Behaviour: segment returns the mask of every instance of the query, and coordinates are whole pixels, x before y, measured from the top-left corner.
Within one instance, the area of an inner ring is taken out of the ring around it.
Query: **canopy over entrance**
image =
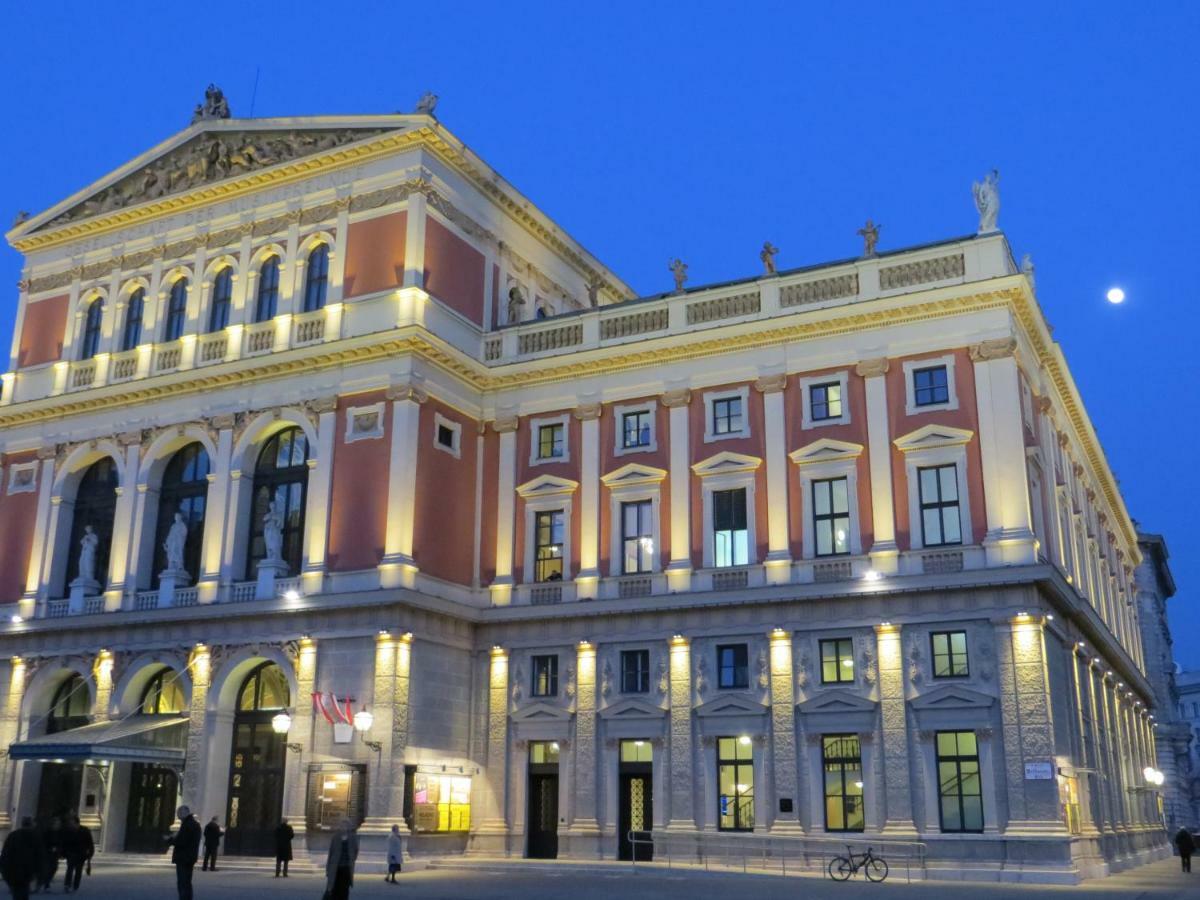
[[[11,745],[8,756],[12,759],[35,760],[45,762],[78,762],[85,761],[138,762],[174,766],[183,766],[189,718],[182,716],[135,716],[121,721],[99,723],[20,741]]]

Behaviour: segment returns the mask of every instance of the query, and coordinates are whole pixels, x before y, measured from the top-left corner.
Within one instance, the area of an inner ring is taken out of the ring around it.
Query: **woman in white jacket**
[[[388,872],[385,881],[393,884],[397,883],[395,877],[402,867],[402,840],[398,825],[392,824],[391,833],[387,840],[387,850]]]

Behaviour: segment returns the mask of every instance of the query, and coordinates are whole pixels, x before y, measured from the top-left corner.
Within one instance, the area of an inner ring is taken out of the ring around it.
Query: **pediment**
[[[803,714],[832,713],[838,714],[853,713],[873,713],[877,707],[877,703],[848,691],[836,689],[822,692],[798,704],[796,709]]]
[[[611,704],[600,710],[599,714],[602,719],[626,721],[651,719],[658,720],[666,716],[665,710],[644,700],[633,698],[627,698]]]
[[[973,431],[940,424],[928,424],[894,440],[894,445],[902,452],[958,446],[968,443],[975,436]]]
[[[610,488],[661,483],[668,474],[666,470],[634,462],[623,466],[601,477],[601,481]]]
[[[511,714],[511,719],[516,722],[565,722],[571,718],[571,713],[566,709],[544,702],[535,702],[520,708]]]
[[[827,462],[848,461],[856,459],[863,453],[863,445],[829,438],[823,438],[791,452],[789,456],[792,461],[798,465],[802,465]]]
[[[543,474],[517,487],[517,492],[522,498],[527,499],[572,494],[578,487],[579,482],[553,475]]]
[[[723,451],[692,465],[692,471],[700,477],[745,472],[752,472],[758,469],[762,462],[760,458],[728,451]]]
[[[723,695],[706,702],[697,707],[695,711],[696,717],[705,718],[725,716],[763,715],[767,709],[764,705],[747,697],[738,695]]]
[[[911,705],[915,710],[964,709],[987,709],[995,705],[996,700],[993,696],[976,691],[961,685],[948,685],[925,692],[911,701]]]

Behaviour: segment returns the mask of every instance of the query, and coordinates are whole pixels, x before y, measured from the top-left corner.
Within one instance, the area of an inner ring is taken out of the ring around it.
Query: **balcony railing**
[[[136,349],[118,354],[114,354],[111,360],[109,381],[114,384],[131,380],[138,374],[138,353]]]
[[[275,321],[267,321],[247,326],[245,330],[245,356],[255,356],[271,352],[274,348],[276,331]]]
[[[294,328],[293,345],[298,347],[318,343],[324,339],[327,315],[324,309],[296,315],[294,319]]]
[[[224,332],[217,332],[212,334],[205,335],[200,338],[197,356],[197,365],[206,365],[223,361],[227,355],[228,343],[228,335]]]

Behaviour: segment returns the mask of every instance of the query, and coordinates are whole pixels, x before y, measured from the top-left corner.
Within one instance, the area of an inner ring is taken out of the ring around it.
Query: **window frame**
[[[651,505],[651,537],[653,544],[649,571],[638,574],[643,576],[661,571],[663,563],[661,525],[661,485],[668,473],[664,470],[635,463],[629,463],[601,477],[601,483],[608,488],[610,534],[609,575],[613,577],[625,576],[622,531],[622,507],[624,503],[649,501]]]
[[[916,481],[918,521],[921,535],[921,547],[928,548],[955,547],[965,545],[962,509],[962,489],[957,466],[951,462],[916,467]],[[925,514],[927,510],[937,510],[942,540],[935,542],[930,542],[926,533]],[[957,511],[959,540],[949,541],[945,540],[945,510],[953,508]],[[941,471],[950,470],[954,473],[956,496],[953,502],[943,501]],[[927,501],[923,492],[923,472],[931,471],[937,473],[935,479],[937,486],[938,498],[934,501]]]
[[[810,522],[813,530],[814,550],[813,557],[819,559],[833,558],[852,555],[853,551],[850,526],[853,516],[851,506],[852,497],[848,477],[844,475],[822,478],[812,478],[809,483],[811,506]],[[846,510],[842,513],[834,509],[836,495],[833,487],[836,482],[845,483]],[[819,540],[822,524],[828,524],[830,531],[830,541],[833,548],[830,552],[821,553]],[[828,493],[829,513],[818,513],[818,487],[825,487]],[[845,519],[845,550],[841,551],[837,550],[837,522]]]
[[[854,637],[834,637],[818,639],[818,660],[821,669],[819,682],[823,685],[836,685],[855,684],[857,680],[857,663],[855,659]],[[826,678],[826,648],[829,644],[833,646],[832,661],[837,678]],[[850,659],[849,677],[844,677],[846,667],[844,663],[845,659]],[[850,649],[848,654],[843,653],[844,645]]]
[[[799,385],[801,395],[802,415],[801,426],[803,430],[808,430],[830,426],[851,424],[851,412],[848,392],[849,374],[847,370],[800,378]],[[841,415],[818,419],[813,416],[812,391],[818,388],[835,384],[840,388],[841,408]]]
[[[892,441],[904,456],[909,510],[909,540],[911,550],[925,549],[921,512],[918,469],[951,464],[956,466],[959,491],[961,546],[969,546],[975,543],[974,523],[971,515],[970,488],[967,465],[967,447],[975,438],[974,432],[945,426],[927,425]]]
[[[650,692],[651,674],[650,649],[642,648],[621,650],[619,658],[620,672],[620,694],[647,694]],[[635,687],[629,687],[629,677],[632,673],[634,677]],[[631,668],[627,663],[634,659],[634,664]],[[640,664],[644,662],[644,668]]]
[[[144,325],[146,288],[138,284],[127,296],[124,306],[124,320],[122,324],[122,333],[121,352],[128,352],[137,348],[141,343]]]
[[[87,302],[83,312],[83,324],[80,335],[78,360],[87,361],[93,359],[99,354],[103,335],[104,305],[104,297],[97,293]]]
[[[647,402],[614,405],[612,411],[614,426],[614,455],[619,457],[630,454],[652,452],[657,451],[657,403],[652,400]],[[649,433],[649,443],[626,447],[623,442],[624,434],[624,423],[626,415],[639,415],[644,414],[648,417]]]
[[[275,253],[269,253],[259,264],[257,270],[257,281],[255,294],[254,325],[273,320],[278,314],[278,308],[280,289],[282,262],[281,257]],[[274,273],[273,282],[270,287],[265,287],[268,280],[263,276],[270,266]],[[264,302],[269,299],[270,315],[264,315]]]
[[[954,354],[947,354],[942,356],[905,360],[902,366],[904,376],[906,403],[906,414],[910,416],[932,411],[959,409],[959,401],[956,387],[955,368],[956,358]],[[947,401],[943,402],[918,405],[916,399],[915,372],[939,367],[944,367],[946,372]]]
[[[931,671],[934,679],[947,679],[966,678],[970,676],[969,655],[969,635],[965,629],[936,630],[930,633]],[[950,671],[944,674],[939,674],[937,663],[939,656],[945,656],[948,660]],[[961,635],[963,640],[963,650],[961,654],[956,654],[953,649],[953,639],[954,635]],[[937,647],[937,638],[946,638],[946,653],[939,653]],[[962,655],[962,671],[956,671],[955,657]]]
[[[821,734],[821,759],[824,830],[829,833],[861,833],[865,831],[865,793],[866,779],[864,775],[862,756],[862,743],[859,735],[853,733]],[[830,825],[830,798],[837,798],[841,805],[841,815],[843,823],[848,823],[852,817],[847,811],[847,799],[856,797],[858,805],[857,817],[862,823],[856,827],[834,827]],[[843,742],[854,740],[858,751],[856,756],[847,755],[830,756],[830,742]],[[840,792],[831,794],[829,790],[831,766],[835,766],[840,777]],[[862,787],[856,787],[857,793],[850,791],[851,782],[847,779],[848,772],[857,770]]]
[[[746,642],[717,644],[715,648],[716,654],[717,686],[718,690],[748,690],[750,686],[749,665],[749,646]],[[733,652],[733,660],[730,666],[724,665],[723,657],[726,651]],[[730,673],[731,682],[725,683],[725,674],[728,669]]]
[[[741,387],[707,392],[703,395],[705,428],[703,442],[708,443],[725,440],[751,438],[750,415],[750,397],[748,384]],[[736,431],[716,432],[716,403],[735,399],[740,400],[740,428]]]
[[[570,413],[563,413],[555,416],[537,417],[529,419],[530,448],[529,459],[530,466],[570,462]],[[562,443],[562,454],[555,456],[540,456],[541,436],[541,428],[561,425]]]
[[[749,488],[742,486],[723,488],[714,488],[710,495],[709,534],[712,551],[712,568],[737,568],[749,565],[751,560],[749,519],[750,513]],[[735,495],[742,494],[743,504],[742,516],[744,520],[743,528],[718,529],[716,519],[718,495]],[[718,535],[728,532],[730,547],[730,561],[725,563],[718,562]],[[739,562],[738,560],[736,535],[740,533],[745,535],[745,559]]]
[[[299,574],[303,567],[306,551],[304,545],[311,467],[309,463],[315,459],[315,449],[305,429],[295,424],[289,424],[263,440],[257,449],[251,474],[251,491],[247,506],[250,519],[246,548],[246,578],[252,580],[257,577],[257,563],[266,557],[254,557],[254,542],[264,536],[262,518],[256,507],[260,487],[269,489],[272,497],[283,485],[300,484],[298,507],[299,513],[299,526],[288,525],[287,514],[292,509],[285,510],[283,541],[284,561],[289,563],[289,577]],[[284,467],[273,467],[271,471],[260,471],[261,462],[269,446],[281,439],[288,431],[293,433],[292,441],[297,435],[305,439],[305,458],[301,463]],[[293,536],[297,542],[297,559],[294,566],[287,556],[289,536]]]
[[[175,450],[166,461],[158,488],[151,586],[158,588],[162,571],[166,569],[166,553],[163,545],[172,526],[175,512],[183,513],[188,530],[184,553],[184,569],[194,583],[200,579],[203,567],[203,534],[208,511],[209,489],[213,462],[202,442],[194,440]],[[198,476],[186,481],[182,478],[193,466]],[[179,469],[180,481],[168,482]],[[174,501],[177,508],[172,511],[170,507]]]
[[[383,439],[385,432],[385,404],[383,400],[372,404],[361,406],[353,406],[345,409],[345,432],[343,438],[343,443],[351,443],[362,440]],[[371,428],[359,428],[358,419],[375,415],[375,425]]]
[[[644,575],[653,573],[656,548],[654,544],[654,528],[655,504],[651,497],[618,501],[617,505],[620,521],[619,525],[621,549],[620,575]],[[627,507],[637,507],[637,534],[631,536],[626,533],[626,515]],[[637,568],[631,570],[626,566],[629,559],[629,545],[632,540],[636,545]],[[644,509],[647,517],[646,533],[642,532],[641,517]],[[647,551],[644,545],[645,540],[650,540],[651,549]]]
[[[532,583],[539,584],[561,583],[566,580],[569,568],[569,561],[565,555],[568,545],[566,532],[570,525],[566,509],[559,507],[533,510],[533,563],[534,569]],[[554,516],[561,516],[562,541],[541,544],[540,537],[543,517],[550,517],[549,526],[551,539],[553,538]],[[551,563],[557,559],[559,567],[558,578],[553,578],[553,572],[547,577],[541,577],[542,563]],[[558,557],[549,556],[544,559],[539,555],[542,548],[551,549],[558,547]]]
[[[188,316],[188,296],[190,292],[190,283],[187,275],[179,275],[169,284],[164,313],[162,339],[164,343],[171,343],[181,339],[186,329]]]
[[[759,548],[757,543],[755,497],[756,493],[757,471],[762,465],[762,459],[726,451],[722,451],[707,459],[692,465],[692,472],[701,479],[703,544],[703,564],[705,568],[737,568],[737,567],[715,567],[716,551],[714,521],[714,492],[744,488],[746,492],[747,558],[746,566],[755,566],[759,561]]]
[[[986,823],[984,804],[983,775],[978,731],[969,730],[937,730],[934,735],[935,775],[937,788],[940,833],[954,834],[983,833]],[[979,806],[979,828],[946,828],[944,802],[948,796],[957,796],[960,822],[965,826],[966,822],[966,810],[963,800],[966,795],[962,790],[962,766],[963,762],[975,764],[975,773],[979,788],[978,796]],[[948,795],[944,791],[942,773],[942,764],[953,764],[957,772],[956,780],[957,790],[954,794]],[[975,751],[973,755],[959,753],[958,742],[961,734],[971,734],[975,743]],[[943,756],[941,750],[941,739],[942,735],[955,735],[955,752],[954,756]]]
[[[329,272],[332,250],[330,244],[322,239],[311,245],[305,258],[305,277],[301,313],[313,313],[325,308],[328,302]],[[314,258],[319,258],[321,262],[320,273],[315,275]]]
[[[725,736],[717,737],[715,750],[717,797],[717,823],[718,831],[733,832],[753,832],[756,818],[756,783],[757,775],[753,739],[748,736]],[[735,825],[728,827],[722,823],[720,790],[722,771],[725,767],[733,767],[733,783],[735,787],[732,817]],[[739,777],[743,768],[749,769],[749,791],[743,791],[738,788],[747,782],[742,781]],[[743,818],[743,799],[749,799],[749,809],[748,822]],[[724,751],[726,741],[732,741],[734,756],[727,756]],[[748,756],[740,756],[742,747],[747,747]]]
[[[530,654],[530,671],[531,679],[530,694],[531,698],[552,698],[558,696],[558,654]],[[545,690],[539,691],[539,677],[542,673],[546,675]],[[545,673],[539,672],[539,667],[545,665]]]
[[[226,263],[221,266],[213,275],[209,301],[208,333],[214,333],[225,330],[229,326],[232,308],[234,269],[232,264]]]
[[[432,437],[434,447],[441,451],[449,454],[457,459],[461,458],[461,443],[462,427],[461,423],[452,420],[435,411]],[[440,432],[442,428],[448,429],[451,435],[451,443],[448,447],[440,441]]]

